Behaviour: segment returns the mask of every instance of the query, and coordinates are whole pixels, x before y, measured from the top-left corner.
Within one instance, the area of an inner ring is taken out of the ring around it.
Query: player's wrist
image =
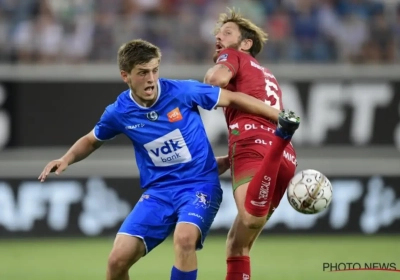
[[[65,162],[68,166],[72,164],[73,164],[74,159],[73,158],[71,155],[65,155],[59,159],[60,161]]]

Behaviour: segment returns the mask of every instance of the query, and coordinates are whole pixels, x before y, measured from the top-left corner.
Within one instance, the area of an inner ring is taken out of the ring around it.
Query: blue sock
[[[291,134],[281,130],[282,129],[278,128],[275,131],[275,135],[279,136],[280,137],[285,140],[291,140],[291,139],[293,135],[294,134]]]
[[[172,268],[170,280],[196,280],[197,278],[197,269],[192,271],[186,272],[181,271],[174,266]]]

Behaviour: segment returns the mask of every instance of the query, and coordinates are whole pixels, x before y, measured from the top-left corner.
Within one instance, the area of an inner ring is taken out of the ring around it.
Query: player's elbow
[[[206,76],[205,79],[205,83],[223,88],[227,86],[230,80],[230,77],[226,77],[225,75],[221,75],[217,73],[219,72],[215,72],[211,74]]]

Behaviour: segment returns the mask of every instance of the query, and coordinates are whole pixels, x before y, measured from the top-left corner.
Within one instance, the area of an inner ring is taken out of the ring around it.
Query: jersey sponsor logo
[[[265,207],[267,203],[267,201],[257,201],[251,200],[251,204],[258,207]]]
[[[256,139],[255,142],[257,144],[267,145],[272,146],[272,141],[266,141],[263,139]]]
[[[125,129],[130,130],[131,130],[144,127],[146,125],[142,123],[139,124],[131,125],[125,127]]]
[[[239,129],[239,125],[240,124],[236,123],[232,125],[229,125],[230,131],[231,129],[231,134],[235,135],[239,135],[240,134]]]
[[[140,197],[139,202],[141,202],[150,198],[150,196],[146,194],[144,194]]]
[[[219,56],[216,62],[216,63],[220,62],[227,61],[228,55],[229,54],[221,54],[223,55]]]
[[[264,176],[260,186],[259,196],[258,197],[259,201],[251,200],[250,203],[255,206],[258,207],[263,208],[268,206],[267,201],[269,194],[270,187],[271,181],[271,177],[267,176]]]
[[[271,133],[273,133],[276,131],[268,126],[261,125],[259,126],[255,124],[246,124],[245,123],[244,128],[246,131],[250,130],[254,130],[261,129],[267,131]]]
[[[177,107],[171,111],[167,114],[169,121],[170,122],[176,122],[182,120],[183,118],[178,107]]]
[[[296,166],[297,166],[297,162],[296,157],[292,154],[286,151],[284,151],[283,155],[285,159],[286,159],[290,162],[294,164]]]
[[[265,71],[264,67],[261,66],[253,61],[250,61],[250,65],[253,67],[258,68],[256,69],[260,70],[264,72]]]
[[[205,222],[203,217],[202,216],[198,214],[193,212],[189,212],[188,215],[188,216],[192,216],[198,218],[199,219],[204,223]]]
[[[231,130],[235,129],[239,129],[239,124],[238,123],[234,123],[236,124],[229,125],[229,127]]]
[[[175,129],[175,130],[155,140],[144,145],[144,146],[153,162],[155,166],[169,166],[177,164],[191,161],[192,157],[187,146],[185,141],[179,129]]]
[[[197,192],[196,193],[196,198],[193,204],[196,205],[196,208],[200,208],[200,207],[205,209],[210,207],[211,196],[205,193],[199,191]]]
[[[259,199],[267,199],[269,194],[269,192],[271,181],[271,177],[265,176],[264,177],[261,183],[259,195]]]
[[[155,111],[154,111],[147,113],[146,116],[150,121],[156,121],[159,117],[158,113]]]

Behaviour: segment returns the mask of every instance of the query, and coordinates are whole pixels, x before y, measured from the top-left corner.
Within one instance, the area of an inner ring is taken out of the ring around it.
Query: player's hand
[[[50,173],[55,172],[55,174],[59,175],[62,172],[67,169],[68,165],[68,163],[66,160],[60,159],[56,159],[58,160],[54,160],[48,163],[38,178],[41,182],[44,182]]]
[[[219,175],[221,175],[227,171],[229,168],[230,170],[230,164],[229,157],[227,154],[226,156],[218,157],[216,157],[216,161],[217,161]]]

